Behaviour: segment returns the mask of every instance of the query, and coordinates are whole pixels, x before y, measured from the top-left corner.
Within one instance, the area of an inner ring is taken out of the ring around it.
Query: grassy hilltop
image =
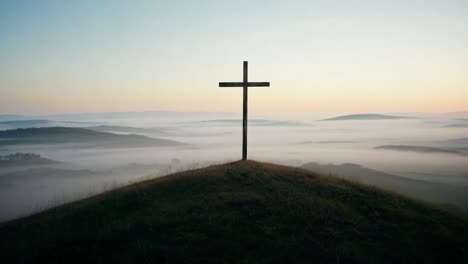
[[[87,199],[55,208],[33,216],[5,223],[0,225],[0,258],[3,263],[34,262],[86,263],[91,262],[124,263],[152,262],[159,263],[466,263],[468,259],[468,220],[423,203],[375,188],[333,177],[323,176],[301,169],[249,161],[242,161],[183,172],[139,183]]]

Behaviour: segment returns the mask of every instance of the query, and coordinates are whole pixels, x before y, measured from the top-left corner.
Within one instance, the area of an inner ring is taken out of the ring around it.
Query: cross
[[[247,160],[247,128],[248,96],[248,87],[269,87],[271,83],[267,82],[248,82],[248,62],[244,60],[243,65],[243,82],[220,82],[218,87],[243,87],[243,121],[242,125],[243,129],[242,146],[242,160]]]

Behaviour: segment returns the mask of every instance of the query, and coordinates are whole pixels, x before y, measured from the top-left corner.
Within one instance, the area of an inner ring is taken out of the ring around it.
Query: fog
[[[234,113],[192,113],[148,112],[144,113],[123,113],[64,115],[33,117],[16,117],[21,123],[0,123],[0,131],[28,127],[28,120],[48,120],[42,123],[34,122],[33,127],[77,127],[123,135],[138,134],[153,138],[166,139],[186,144],[171,146],[119,146],[96,144],[96,147],[78,145],[73,142],[51,143],[42,141],[17,144],[0,144],[0,155],[22,152],[39,154],[43,157],[61,163],[0,166],[0,222],[36,212],[52,206],[78,199],[133,182],[186,169],[239,160],[241,156],[241,115]],[[462,210],[468,210],[468,199],[465,194],[468,187],[468,131],[468,113],[427,115],[407,114],[408,118],[401,119],[324,121],[320,118],[311,119],[285,118],[266,116],[251,116],[249,124],[249,159],[298,166],[311,162],[326,164],[352,163],[401,177],[448,186],[461,193],[461,198],[456,201],[435,198],[432,202],[453,204]],[[402,145],[432,147],[431,151],[414,151],[374,148],[387,145],[398,146]],[[452,153],[437,152],[437,149],[454,151]]]

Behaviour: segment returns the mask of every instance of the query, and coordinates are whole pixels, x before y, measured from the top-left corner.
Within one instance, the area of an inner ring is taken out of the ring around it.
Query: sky
[[[258,114],[279,115],[308,115],[338,113],[454,112],[468,110],[468,11],[468,1],[445,0],[343,1],[253,0],[241,1],[212,0],[188,1],[54,0],[31,1],[17,0],[0,0],[0,114],[48,114],[63,113],[161,110],[178,111],[242,112],[242,88],[218,88],[218,81],[242,81],[242,61],[249,61],[249,81],[270,81],[271,88],[249,88],[249,112]]]

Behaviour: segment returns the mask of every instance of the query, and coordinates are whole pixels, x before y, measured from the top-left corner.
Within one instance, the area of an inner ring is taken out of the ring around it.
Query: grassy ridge
[[[215,166],[176,174],[136,184],[91,198],[52,209],[37,215],[3,224],[0,228],[1,259],[7,263],[41,261],[58,262],[98,262],[225,263],[332,263],[429,263],[466,262],[468,255],[467,249],[468,225],[467,220],[407,198],[333,177],[327,177],[295,168],[248,161]]]

